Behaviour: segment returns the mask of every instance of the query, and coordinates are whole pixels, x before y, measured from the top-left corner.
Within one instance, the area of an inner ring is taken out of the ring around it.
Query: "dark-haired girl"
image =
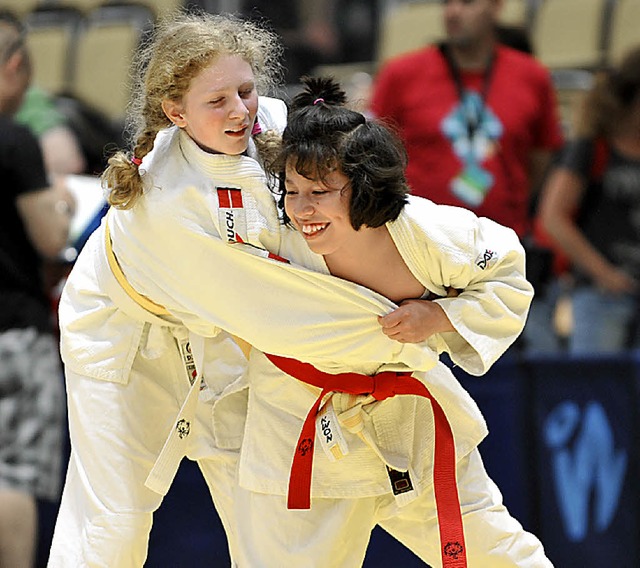
[[[393,373],[407,367],[358,365],[342,375],[327,375],[305,364],[253,351],[249,364],[249,408],[239,468],[239,487],[234,500],[241,548],[240,565],[268,567],[287,566],[357,566],[362,563],[372,528],[378,523],[431,566],[488,566],[549,567],[540,542],[512,518],[502,503],[500,492],[485,473],[477,447],[488,431],[478,407],[442,362],[426,372]],[[321,270],[366,287],[362,296],[379,294],[394,301],[394,308],[378,320],[383,333],[401,345],[416,345],[430,353],[448,352],[455,363],[472,374],[484,374],[521,332],[533,292],[524,275],[524,254],[515,232],[463,209],[439,205],[410,195],[404,176],[405,152],[388,129],[345,107],[345,95],[332,80],[307,79],[305,91],[294,99],[274,172],[280,173],[283,211],[294,235],[283,234],[283,243],[300,264],[320,263]],[[308,244],[308,260],[293,245],[296,236]],[[361,337],[365,362],[368,336]],[[340,334],[341,321],[335,320],[335,334]],[[296,299],[291,297],[291,314],[295,313]]]

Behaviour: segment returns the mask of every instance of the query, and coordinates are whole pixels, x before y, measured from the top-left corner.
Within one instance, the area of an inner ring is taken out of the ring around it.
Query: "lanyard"
[[[483,81],[482,90],[480,93],[480,101],[478,105],[473,105],[464,102],[464,96],[467,90],[463,83],[460,69],[452,57],[450,49],[446,44],[440,43],[439,48],[446,62],[450,73],[456,87],[459,100],[463,107],[465,122],[467,130],[468,140],[472,142],[476,133],[481,125],[484,117],[484,113],[495,66],[495,60],[496,56],[495,51],[492,52],[486,69],[483,75]]]

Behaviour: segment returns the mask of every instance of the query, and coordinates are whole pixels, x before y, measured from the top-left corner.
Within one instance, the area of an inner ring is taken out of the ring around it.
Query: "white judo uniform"
[[[440,300],[458,332],[418,344],[401,344],[384,336],[376,318],[396,308],[389,300],[362,287],[327,275],[323,259],[312,254],[296,232],[283,229],[261,167],[253,157],[207,154],[177,128],[162,132],[140,168],[147,171],[145,194],[132,210],[112,210],[82,251],[64,289],[60,305],[61,347],[67,378],[72,454],[48,566],[140,567],[144,562],[153,512],[159,506],[182,456],[198,460],[228,535],[231,555],[241,566],[358,566],[372,525],[378,522],[393,532],[396,521],[398,537],[422,555],[423,547],[432,546],[437,567],[437,525],[429,492],[431,415],[428,403],[409,396],[396,397],[362,410],[384,458],[409,468],[417,485],[414,496],[401,503],[393,499],[382,459],[356,436],[349,437],[349,455],[334,464],[317,455],[311,511],[285,511],[283,497],[299,426],[315,394],[268,363],[262,352],[303,360],[328,373],[352,371],[369,374],[387,370],[411,370],[428,385],[445,410],[454,431],[465,526],[473,527],[469,551],[499,535],[520,559],[542,554],[537,540],[525,534],[500,506],[474,450],[487,431],[474,402],[438,362],[438,352],[446,350],[469,372],[483,373],[515,338],[523,324],[532,291],[523,276],[523,254],[512,232],[457,210],[437,209],[452,224],[438,223],[438,236],[419,220],[418,209],[434,210],[431,203],[417,200],[390,229],[405,261],[426,289],[443,295],[448,285],[465,290],[456,300]],[[261,98],[259,120],[263,129],[284,127],[284,104]],[[244,354],[230,333],[252,344],[250,374]],[[239,487],[236,478],[240,445],[244,444]],[[265,251],[291,259],[292,265],[268,258]],[[253,384],[247,422],[247,384],[250,377]],[[272,418],[282,431],[264,423]],[[153,306],[161,306],[166,313],[154,313]],[[545,566],[527,561],[520,566]],[[269,439],[258,431],[265,426]]]
[[[99,228],[84,247],[68,279],[60,302],[61,352],[65,366],[72,452],[48,566],[140,567],[144,563],[153,511],[158,508],[182,456],[198,460],[229,537],[232,558],[236,556],[232,497],[246,412],[245,355],[226,331],[242,337],[263,351],[307,360],[328,372],[366,363],[373,370],[390,361],[414,369],[429,369],[436,363],[436,354],[417,345],[401,345],[384,337],[374,315],[388,313],[394,304],[351,283],[261,257],[263,249],[279,253],[282,226],[260,164],[250,156],[211,155],[202,151],[188,136],[174,128],[160,133],[152,151],[140,167],[147,172],[145,194],[132,210],[112,210]],[[261,99],[258,118],[263,129],[283,128],[286,117],[283,102]],[[169,315],[155,314],[137,303],[116,276],[120,269],[132,290],[165,309]],[[194,381],[192,354],[201,373]],[[188,340],[194,352],[187,352]]]
[[[159,506],[173,475],[165,474],[160,492],[144,486],[190,391],[182,349],[193,336],[178,317],[160,317],[144,309],[126,294],[110,269],[106,252],[103,225],[90,238],[70,274],[60,303],[61,351],[65,365],[72,450],[66,483],[48,566],[141,567],[145,560],[152,513]],[[155,284],[167,276],[179,287],[189,288],[201,261],[190,248],[190,240],[199,240],[207,231],[219,240],[216,187],[240,187],[265,199],[268,216],[262,216],[252,201],[256,219],[249,219],[248,244],[279,250],[279,226],[261,168],[253,157],[208,156],[174,128],[159,133],[154,148],[140,168],[149,170],[149,187],[136,212],[112,212],[118,260],[128,276],[136,273],[132,266],[140,268],[148,283]],[[199,404],[179,452],[198,461],[227,531],[233,529],[227,514],[246,411],[246,391],[240,383],[247,359],[233,339],[210,324],[203,332],[206,382],[199,394]],[[257,118],[264,129],[284,129],[287,110],[283,102],[262,97]],[[130,230],[144,214],[150,214],[164,238],[157,238],[153,232]],[[224,267],[207,254],[210,264],[200,276],[214,281],[224,276]],[[212,424],[212,407],[229,393],[218,424]],[[180,274],[181,266],[171,265],[173,252],[188,261],[188,271]],[[170,202],[162,211],[155,198],[171,193]],[[179,243],[180,227],[184,226],[189,238]],[[192,230],[191,223],[201,222],[201,230]],[[139,288],[151,296],[146,283]],[[170,176],[173,187],[165,186]],[[256,156],[252,145],[248,154]]]
[[[334,461],[318,442],[315,447],[310,511],[286,510],[287,482],[303,421],[321,391],[285,374],[260,353],[253,350],[249,362],[249,408],[239,468],[239,486],[235,501],[242,549],[238,561],[241,566],[273,567],[360,566],[365,555],[370,529],[378,523],[433,567],[441,566],[437,514],[433,493],[434,421],[430,402],[418,396],[396,396],[387,400],[356,405],[350,395],[334,395],[334,407],[346,410],[341,431],[348,454]],[[453,362],[471,374],[482,375],[510,346],[523,328],[533,292],[524,276],[524,253],[514,231],[461,209],[437,205],[418,197],[412,197],[398,219],[386,225],[405,263],[427,291],[443,297],[451,286],[461,292],[457,297],[437,299],[457,331],[433,336],[422,349],[449,353]],[[485,473],[477,448],[488,431],[478,407],[447,367],[440,362],[431,370],[412,373],[428,388],[446,414],[454,434],[459,493],[466,538],[469,567],[550,567],[538,538],[524,531],[503,506],[500,493]],[[414,490],[393,496],[386,466],[410,472]],[[295,237],[283,234],[282,253],[302,264],[317,262],[317,256],[294,245]],[[370,374],[376,372],[365,360],[342,370]],[[334,441],[336,436],[337,411],[331,416]],[[364,426],[369,443],[356,433]],[[354,429],[354,411],[361,415]]]

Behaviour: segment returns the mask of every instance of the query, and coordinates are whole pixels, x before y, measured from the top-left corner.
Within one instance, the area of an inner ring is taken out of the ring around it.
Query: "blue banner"
[[[537,361],[530,366],[533,383],[534,425],[533,438],[536,449],[537,490],[535,496],[540,529],[538,533],[554,565],[562,567],[607,566],[635,568],[640,565],[638,550],[638,481],[636,459],[636,413],[635,366],[631,359],[594,359]]]
[[[505,357],[493,366],[485,376],[480,377],[468,375],[457,368],[452,369],[455,375],[477,403],[483,414],[489,429],[489,435],[481,444],[479,448],[487,472],[502,492],[504,503],[511,514],[528,530],[533,531],[535,527],[531,495],[533,487],[533,472],[530,466],[531,452],[527,436],[530,410],[528,391],[529,387],[522,365],[516,357]]]

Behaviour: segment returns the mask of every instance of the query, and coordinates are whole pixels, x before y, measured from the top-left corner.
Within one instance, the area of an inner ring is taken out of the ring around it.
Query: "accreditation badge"
[[[244,208],[241,188],[237,187],[216,187],[216,191],[219,205],[219,210],[218,214],[221,237],[227,242],[232,243],[244,243],[248,241],[246,215]]]

